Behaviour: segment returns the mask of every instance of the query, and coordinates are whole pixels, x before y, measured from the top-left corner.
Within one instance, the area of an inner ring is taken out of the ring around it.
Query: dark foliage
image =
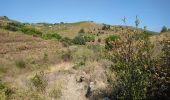
[[[43,37],[45,39],[53,39],[60,40],[62,38],[59,34],[55,33],[50,33],[52,34],[47,33],[49,34],[44,34]]]
[[[85,31],[83,28],[81,29],[80,30],[78,33],[85,33]]]
[[[32,28],[25,27],[21,28],[21,31],[26,34],[31,35],[38,36],[42,36],[42,32],[39,31],[33,28]]]
[[[165,26],[163,26],[161,30],[161,33],[168,31],[168,28]]]
[[[102,30],[110,30],[110,28],[111,30],[110,25],[103,24]]]
[[[81,36],[77,36],[73,39],[73,43],[76,44],[81,45],[85,45],[86,44],[86,40],[84,39],[85,38]]]
[[[105,48],[108,50],[112,50],[115,45],[112,44],[117,42],[115,41],[117,41],[121,38],[120,37],[116,35],[112,35],[108,37],[105,39]]]

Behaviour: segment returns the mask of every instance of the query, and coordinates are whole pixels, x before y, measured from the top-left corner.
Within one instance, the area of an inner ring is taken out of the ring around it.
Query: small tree
[[[122,20],[124,24],[125,25],[126,25],[126,21],[127,19],[124,15],[124,18]]]
[[[103,24],[102,30],[110,30],[110,25]]]
[[[168,31],[167,27],[165,26],[163,26],[161,30],[161,33]]]
[[[138,16],[136,16],[135,23],[136,28],[138,28],[139,23],[140,25],[140,19],[139,21]]]
[[[85,33],[85,31],[83,28],[81,29],[80,30],[78,33]]]
[[[147,26],[144,26],[144,31],[147,31]]]
[[[120,99],[124,100],[125,99],[134,100],[138,100],[147,99],[147,87],[149,83],[150,70],[149,72],[148,69],[152,66],[152,62],[153,62],[151,58],[152,56],[152,49],[153,47],[150,41],[149,40],[149,36],[147,32],[145,31],[141,33],[137,33],[137,31],[134,32],[125,34],[124,34],[120,40],[119,40],[121,44],[119,46],[115,46],[112,50],[113,53],[112,58],[114,65],[112,65],[111,70],[112,71],[116,72],[117,79],[116,82],[111,82],[113,89],[113,99],[119,100]],[[137,28],[139,24],[139,21],[137,17],[135,23]],[[114,44],[111,45],[114,46]]]
[[[60,24],[64,24],[64,22],[60,22]]]

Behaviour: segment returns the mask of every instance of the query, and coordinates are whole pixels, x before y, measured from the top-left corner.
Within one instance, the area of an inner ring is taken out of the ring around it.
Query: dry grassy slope
[[[59,50],[62,46],[59,42],[47,40],[45,40],[35,37],[23,34],[23,33],[7,31],[7,30],[0,29],[0,64],[1,70],[6,70],[9,68],[13,68],[15,66],[15,62],[18,60],[23,60],[27,63],[36,62],[40,64],[42,64],[44,63],[43,58],[44,60],[44,54],[46,53],[48,56],[49,61],[54,62],[55,62],[56,59],[53,59],[57,50]],[[10,73],[10,71],[4,73],[7,74]],[[28,65],[26,69],[31,67]],[[11,70],[12,72],[12,69]]]
[[[154,56],[156,56],[160,54],[161,53],[162,45],[160,43],[161,41],[166,40],[170,40],[170,31],[162,33],[155,35],[154,34],[151,38],[150,36],[150,39],[154,46],[154,48],[153,52]]]
[[[50,49],[50,50],[54,49],[59,48],[60,45],[61,47],[60,43],[59,43],[55,41],[45,40],[35,37],[23,34],[24,33],[13,32],[1,29],[0,30],[0,46],[1,46],[0,50],[0,54],[3,55],[11,53],[11,54],[14,53],[16,54],[18,52],[20,53],[26,51],[30,51],[36,49]]]
[[[160,41],[170,39],[170,31],[166,31],[168,32],[160,33],[159,35],[155,35],[150,38],[152,42]]]

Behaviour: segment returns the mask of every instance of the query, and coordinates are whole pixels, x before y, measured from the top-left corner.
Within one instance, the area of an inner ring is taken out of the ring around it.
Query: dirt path
[[[61,63],[61,64],[53,66],[50,68],[48,76],[49,82],[51,81],[52,82],[55,80],[61,80],[61,78],[64,82],[64,84],[63,82],[64,86],[62,90],[64,91],[62,91],[62,95],[60,99],[61,100],[88,100],[85,98],[86,90],[83,88],[85,88],[85,84],[83,83],[78,83],[76,80],[76,72],[68,73],[66,72],[69,71],[70,71],[73,66],[73,64],[69,63]]]
[[[61,100],[88,100],[85,98],[86,90],[83,88],[85,88],[85,84],[83,83],[77,83],[75,77],[77,75],[74,74],[72,75],[69,76],[71,77],[68,77],[66,85],[64,89],[63,90],[63,94],[61,98]]]

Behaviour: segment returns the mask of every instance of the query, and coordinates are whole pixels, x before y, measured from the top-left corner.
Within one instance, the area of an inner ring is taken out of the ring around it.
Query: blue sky
[[[32,23],[39,22],[45,22],[54,23],[63,21],[64,22],[70,22],[85,21],[92,20],[98,23],[103,23],[115,25],[119,25],[123,24],[121,19],[125,16],[127,17],[127,25],[135,26],[134,25],[135,16],[138,15],[141,21],[141,23],[139,27],[142,27],[146,25],[150,30],[156,31],[160,31],[160,30],[164,24],[165,25],[170,28],[170,0],[0,0],[0,16],[7,16],[11,19],[14,19],[23,22],[28,22]]]

